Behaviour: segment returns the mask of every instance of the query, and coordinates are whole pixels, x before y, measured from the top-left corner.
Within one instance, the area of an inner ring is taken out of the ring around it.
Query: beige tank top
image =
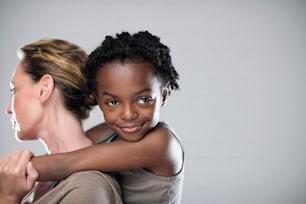
[[[181,200],[182,191],[183,187],[184,171],[184,153],[183,148],[181,142],[183,162],[180,172],[174,176],[170,177],[165,177],[159,176],[149,172],[142,168],[138,169],[130,170],[126,171],[122,171],[118,173],[118,180],[120,184],[122,192],[123,200],[125,204],[137,204],[141,203],[150,204],[179,204]],[[110,142],[117,136],[113,133],[107,140],[101,142]],[[167,124],[160,122],[156,127],[165,127],[171,130]],[[173,130],[172,133],[178,140],[180,142]]]
[[[136,170],[123,171],[119,173],[119,182],[121,186],[123,195],[123,199],[125,204],[139,203],[154,204],[178,204],[180,203],[182,191],[184,174],[183,169],[176,175],[171,177],[164,177],[158,176],[147,171],[143,169],[134,169]]]

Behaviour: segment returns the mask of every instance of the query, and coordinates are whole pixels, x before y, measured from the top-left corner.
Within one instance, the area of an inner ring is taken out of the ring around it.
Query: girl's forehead
[[[138,66],[149,67],[155,69],[155,67],[150,62],[137,60],[133,61],[134,60],[126,60],[122,61],[116,60],[111,62],[110,62],[103,65],[102,67],[109,66],[117,67],[121,67],[123,66],[127,68],[128,67],[140,67]]]
[[[144,86],[148,88],[153,87],[160,86],[160,82],[159,78],[156,73],[156,69],[152,65],[148,63],[114,63],[103,66],[99,71],[97,75],[97,80],[99,88],[106,89],[111,89],[115,88],[127,90],[130,89],[143,89]]]
[[[100,69],[98,72],[99,75],[99,72],[101,77],[105,76],[109,77],[112,76],[120,78],[120,77],[124,78],[133,77],[133,78],[142,77],[149,75],[153,77],[156,76],[157,78],[157,71],[155,67],[149,63],[145,63],[127,62],[121,63],[123,62],[113,62],[115,63],[110,63],[106,64],[102,67]]]

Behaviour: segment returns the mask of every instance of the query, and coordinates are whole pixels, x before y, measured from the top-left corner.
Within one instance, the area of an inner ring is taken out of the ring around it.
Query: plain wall
[[[165,1],[161,0],[147,1],[110,1],[54,0],[50,1],[36,0],[19,1],[15,0],[0,0],[0,89],[1,94],[0,109],[1,130],[0,145],[0,155],[19,149],[30,149],[37,154],[45,154],[44,146],[38,142],[16,142],[9,116],[4,113],[10,100],[9,83],[12,72],[17,62],[16,49],[21,46],[46,37],[59,38],[75,42],[90,52],[104,39],[105,35],[126,31],[135,32],[139,30],[148,30],[161,37],[162,42],[170,47],[174,64],[181,76],[180,80],[181,90],[172,94],[167,105],[162,111],[162,120],[169,121],[183,141],[186,153],[185,179],[182,203],[191,204],[306,204],[306,198],[306,66],[306,1],[291,0],[205,1]],[[84,123],[85,129],[103,120],[101,113],[96,108]]]

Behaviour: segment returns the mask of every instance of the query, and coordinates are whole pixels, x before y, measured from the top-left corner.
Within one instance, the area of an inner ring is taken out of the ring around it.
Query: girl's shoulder
[[[87,130],[86,133],[87,137],[89,137],[92,141],[95,145],[96,144],[107,139],[108,138],[114,133],[105,123],[101,123]]]
[[[175,143],[182,149],[183,146],[180,139],[174,130],[175,129],[168,124],[164,122],[159,122],[146,136],[143,140],[152,144],[153,142],[154,141],[158,143],[163,144],[162,146],[172,146],[171,144]]]
[[[148,134],[147,136],[154,135],[161,135],[159,136],[164,137],[166,136],[178,138],[177,134],[175,133],[174,128],[170,126],[170,125],[165,122],[159,122]]]
[[[181,173],[184,163],[184,149],[181,141],[177,135],[172,127],[168,124],[164,122],[159,122],[157,126],[150,132],[147,135],[143,140],[143,143],[146,147],[146,151],[150,151],[153,156],[154,154],[156,158],[160,158],[156,163],[156,165],[152,165],[147,168],[148,169],[156,174],[156,175],[171,176],[177,175],[180,171]]]

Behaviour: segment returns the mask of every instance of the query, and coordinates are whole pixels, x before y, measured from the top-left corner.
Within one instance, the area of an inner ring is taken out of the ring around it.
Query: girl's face
[[[41,106],[39,102],[39,91],[37,85],[31,79],[29,75],[24,72],[24,63],[21,61],[17,66],[12,76],[11,83],[10,82],[12,98],[10,103],[7,109],[7,114],[11,116],[11,120],[13,124],[13,127],[16,131],[15,135],[17,139],[24,140],[32,140],[37,138],[36,130],[41,119],[40,115],[40,108]]]
[[[103,113],[106,124],[116,132],[120,138],[126,141],[137,141],[142,139],[151,129],[157,125],[160,115],[160,109],[167,96],[168,92],[166,89],[163,89],[162,85],[156,74],[156,70],[150,63],[139,63],[127,62],[123,63],[117,62],[104,65],[97,73],[97,93],[96,98]]]

